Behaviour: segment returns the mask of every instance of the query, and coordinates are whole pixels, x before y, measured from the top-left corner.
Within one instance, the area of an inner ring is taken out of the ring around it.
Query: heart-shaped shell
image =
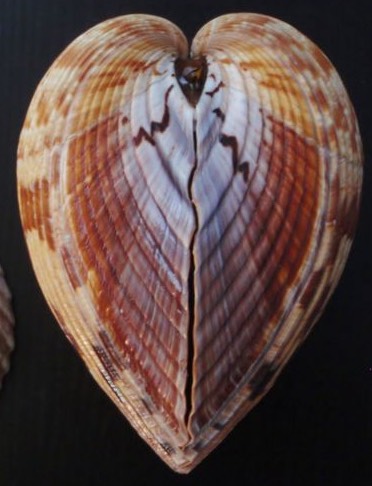
[[[7,372],[9,368],[9,357],[14,346],[13,333],[14,319],[11,308],[10,303],[11,296],[3,276],[2,270],[0,267],[0,388],[4,376]]]
[[[200,30],[191,45],[191,61],[187,41],[178,28],[164,19],[143,15],[124,16],[101,23],[74,41],[55,62],[39,85],[28,112],[19,144],[18,181],[22,221],[33,264],[42,289],[60,325],[86,363],[93,376],[146,441],[176,471],[187,472],[203,459],[268,390],[278,373],[316,321],[340,277],[351,243],[359,205],[362,152],[355,114],[338,74],[321,51],[298,31],[279,20],[255,14],[231,14],[213,20]]]

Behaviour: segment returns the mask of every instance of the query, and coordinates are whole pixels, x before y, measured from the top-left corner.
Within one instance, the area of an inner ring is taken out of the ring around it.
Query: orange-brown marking
[[[42,179],[35,182],[31,189],[20,186],[19,195],[23,226],[25,232],[36,229],[41,240],[46,241],[50,249],[54,250],[55,248],[51,223],[51,216],[49,208],[49,183],[47,179]]]
[[[50,105],[50,101],[46,94],[42,94],[39,98],[37,108],[36,114],[35,121],[36,126],[44,126],[48,124],[51,113]]]

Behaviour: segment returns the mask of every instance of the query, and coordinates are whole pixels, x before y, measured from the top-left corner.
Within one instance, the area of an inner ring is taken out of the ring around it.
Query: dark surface
[[[372,486],[372,281],[371,157],[372,131],[372,52],[370,0],[361,1],[267,0],[218,2],[210,0],[169,1],[155,0],[0,0],[0,105],[1,209],[0,258],[13,294],[16,319],[16,350],[0,396],[0,486],[47,485],[153,485],[248,484],[252,486],[341,485]],[[16,197],[15,174],[17,140],[25,113],[35,88],[48,66],[66,45],[89,27],[109,17],[136,12],[157,14],[176,22],[190,38],[205,22],[218,15],[234,11],[255,11],[276,16],[292,24],[316,42],[331,59],[343,78],[358,115],[364,143],[366,161],[364,191],[359,227],[348,265],[338,288],[319,324],[288,366],[274,388],[255,410],[248,415],[217,450],[186,478],[172,473],[136,434],[95,383],[59,329],[40,292],[31,268],[20,227]]]

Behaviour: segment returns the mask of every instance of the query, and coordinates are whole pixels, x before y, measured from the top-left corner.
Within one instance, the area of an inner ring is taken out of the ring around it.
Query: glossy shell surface
[[[14,346],[13,329],[14,323],[14,319],[10,303],[11,296],[8,288],[3,276],[3,273],[0,267],[0,388],[2,383],[4,375],[6,374],[9,368],[9,358]]]
[[[313,327],[339,279],[350,248],[357,218],[362,174],[362,150],[356,118],[344,86],[330,62],[316,46],[295,29],[278,20],[255,14],[230,14],[215,19],[199,30],[190,47],[181,31],[167,20],[145,15],[131,15],[108,20],[79,37],[58,57],[40,84],[31,103],[21,135],[18,156],[18,191],[23,227],[36,275],[55,317],[99,384],[141,435],[174,470],[187,473],[208,454],[267,391],[287,360]],[[195,102],[190,102],[184,94],[175,67],[176,60],[189,57],[205,62],[205,79]]]

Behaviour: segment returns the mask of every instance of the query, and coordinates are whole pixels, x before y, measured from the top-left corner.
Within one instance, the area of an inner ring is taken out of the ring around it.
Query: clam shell
[[[100,23],[74,41],[56,60],[40,84],[31,103],[21,135],[18,156],[18,190],[22,222],[34,269],[46,298],[61,327],[87,365],[92,375],[141,435],[168,465],[178,472],[188,472],[206,456],[269,389],[281,369],[315,323],[341,275],[350,247],[357,217],[362,175],[362,149],[356,118],[345,88],[331,63],[315,45],[295,29],[278,20],[255,14],[229,14],[211,21],[198,32],[191,45],[191,59],[205,62],[203,86],[195,99],[187,98],[174,64],[180,59],[188,65],[189,46],[182,32],[167,20],[145,15],[124,16]],[[189,75],[201,81],[200,69],[192,68]]]
[[[2,383],[4,375],[6,374],[9,368],[9,356],[14,347],[13,331],[14,319],[11,308],[10,303],[11,296],[3,276],[3,272],[0,266],[0,388]]]

